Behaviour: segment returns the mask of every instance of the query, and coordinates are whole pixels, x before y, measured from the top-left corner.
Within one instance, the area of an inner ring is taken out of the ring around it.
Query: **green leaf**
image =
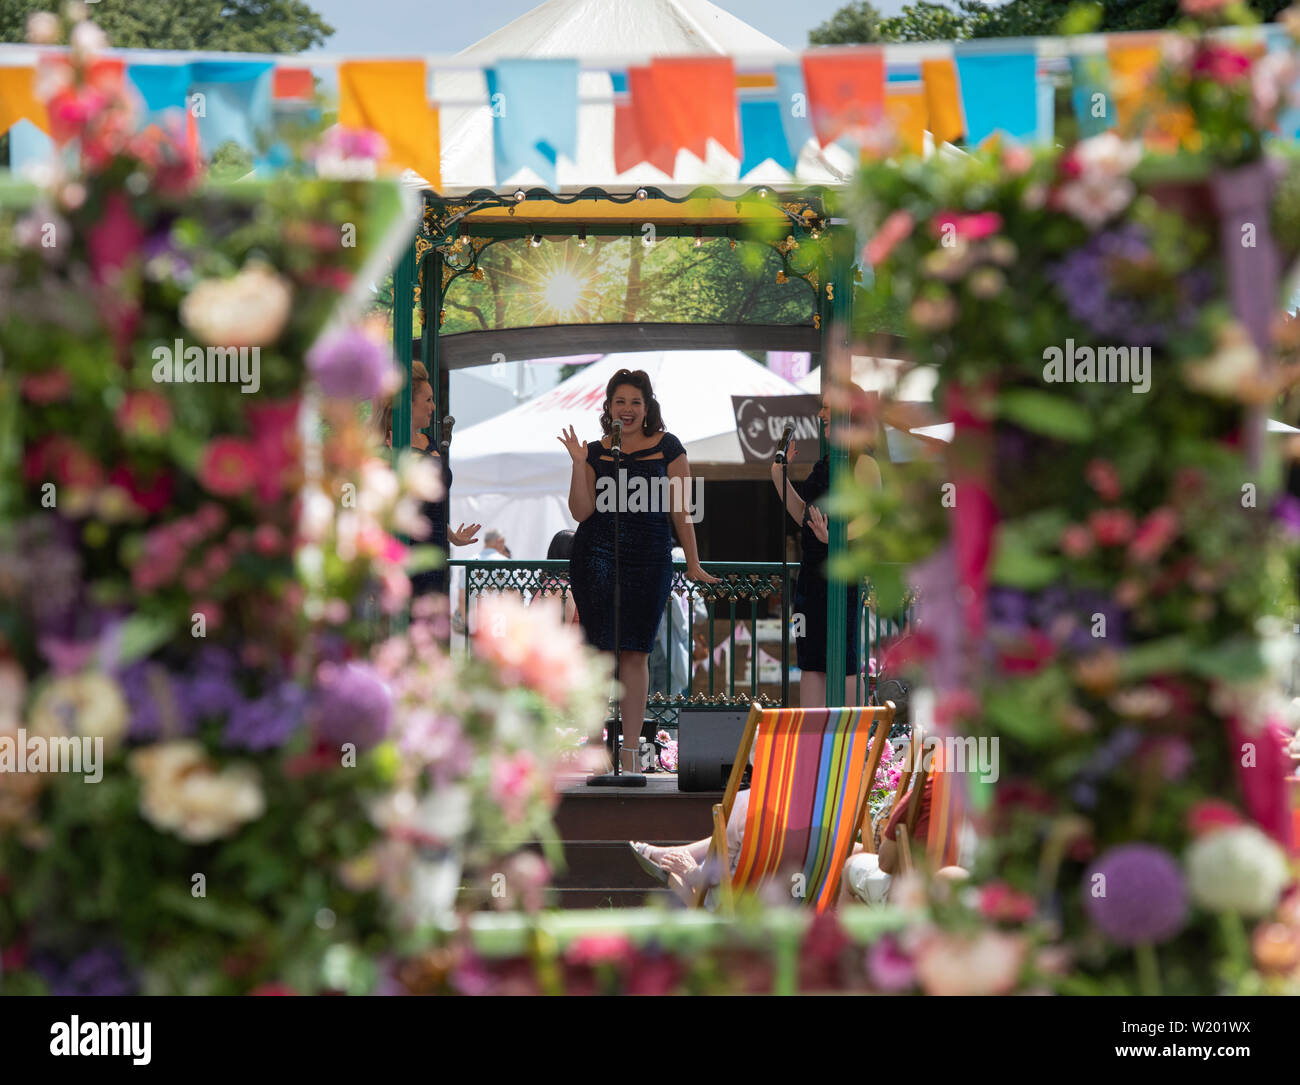
[[[440,568],[444,565],[444,555],[440,548],[428,545],[414,546],[409,552],[406,567],[408,574]]]
[[[891,563],[878,563],[869,567],[868,576],[871,587],[875,591],[877,612],[881,614],[895,614],[902,610],[906,592],[906,584],[903,565]]]
[[[127,664],[151,655],[156,649],[175,635],[175,623],[161,617],[138,613],[134,613],[121,626],[118,658],[119,664]]]
[[[1187,665],[1191,651],[1190,645],[1185,637],[1175,636],[1126,647],[1120,656],[1119,671],[1122,681],[1141,678],[1154,674],[1179,670]]]
[[[1034,389],[1014,389],[1002,393],[997,401],[1000,415],[1028,430],[1063,441],[1080,442],[1092,436],[1094,423],[1082,405],[1052,394]]]
[[[1190,669],[1203,677],[1235,681],[1241,681],[1257,678],[1267,673],[1267,667],[1258,643],[1252,639],[1238,638],[1213,647],[1199,650],[1192,655],[1189,661]]]
[[[1044,587],[1058,579],[1061,572],[1060,562],[1037,551],[1019,533],[1000,531],[991,579],[997,584],[1029,591]]]

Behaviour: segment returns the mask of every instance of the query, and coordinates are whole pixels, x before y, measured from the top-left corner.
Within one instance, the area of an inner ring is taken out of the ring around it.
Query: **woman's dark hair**
[[[663,431],[664,427],[660,405],[654,394],[649,376],[644,370],[619,369],[613,376],[608,383],[600,420],[603,432],[609,435],[614,427],[610,407],[616,388],[626,385],[634,387],[642,394],[646,407],[646,412],[642,427],[643,434],[648,436]]]
[[[568,530],[561,530],[555,534],[548,547],[547,560],[570,560],[572,552],[575,532]]]

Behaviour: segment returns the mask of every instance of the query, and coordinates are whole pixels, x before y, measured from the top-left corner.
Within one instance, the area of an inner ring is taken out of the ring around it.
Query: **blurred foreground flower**
[[[1193,843],[1186,852],[1189,890],[1196,903],[1209,910],[1253,918],[1265,915],[1275,907],[1290,877],[1285,854],[1264,832],[1252,825],[1241,825],[1211,832]]]
[[[1160,943],[1174,937],[1184,926],[1187,915],[1187,894],[1182,874],[1172,857],[1163,849],[1147,844],[1130,844],[1117,847],[1105,853],[1086,876],[1083,887],[1085,909],[1092,920],[1111,940],[1126,946]]]
[[[131,770],[142,781],[140,808],[143,817],[157,828],[171,832],[189,843],[205,843],[230,834],[241,825],[259,817],[266,806],[257,771],[249,765],[232,765],[218,771],[207,756],[202,745],[193,741],[176,741],[153,745],[134,752],[129,759]]]
[[[60,736],[103,739],[106,753],[115,750],[125,737],[128,724],[127,705],[117,684],[106,675],[89,672],[57,678],[50,682],[37,697],[30,711],[28,728],[32,734],[50,738]]]
[[[389,349],[362,328],[351,326],[325,334],[306,355],[307,366],[325,394],[334,398],[369,399],[395,392],[394,379],[397,375]]]
[[[237,348],[267,346],[275,342],[287,323],[291,310],[292,292],[288,283],[270,267],[251,260],[238,274],[229,279],[209,279],[198,282],[180,304],[181,321],[206,345]]]

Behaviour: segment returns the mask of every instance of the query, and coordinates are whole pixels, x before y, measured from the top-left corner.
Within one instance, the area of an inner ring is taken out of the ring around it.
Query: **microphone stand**
[[[786,450],[781,448],[775,457],[781,466],[782,484],[782,502],[780,512],[781,531],[780,536],[782,552],[782,579],[781,596],[782,618],[782,680],[781,685],[782,707],[789,707],[789,683],[790,625],[788,582],[788,544],[785,524],[788,513],[788,468]]]
[[[621,424],[615,430],[615,435],[612,445],[615,479],[619,484],[614,510],[614,564],[615,578],[613,603],[614,609],[614,649],[615,659],[614,680],[617,685],[620,680],[621,651],[620,646],[621,602],[621,583],[619,510],[626,488],[621,485]],[[620,787],[627,788],[646,787],[646,775],[638,772],[623,773],[621,767],[622,725],[620,697],[614,704],[613,727],[611,733],[613,749],[613,773],[596,776],[587,778],[587,786]],[[637,721],[637,749],[639,749],[641,722]]]

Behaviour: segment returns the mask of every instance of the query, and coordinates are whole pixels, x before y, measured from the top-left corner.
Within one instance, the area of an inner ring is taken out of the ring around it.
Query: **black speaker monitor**
[[[681,709],[678,720],[678,790],[687,792],[723,790],[731,773],[748,715],[748,709],[733,710]]]

